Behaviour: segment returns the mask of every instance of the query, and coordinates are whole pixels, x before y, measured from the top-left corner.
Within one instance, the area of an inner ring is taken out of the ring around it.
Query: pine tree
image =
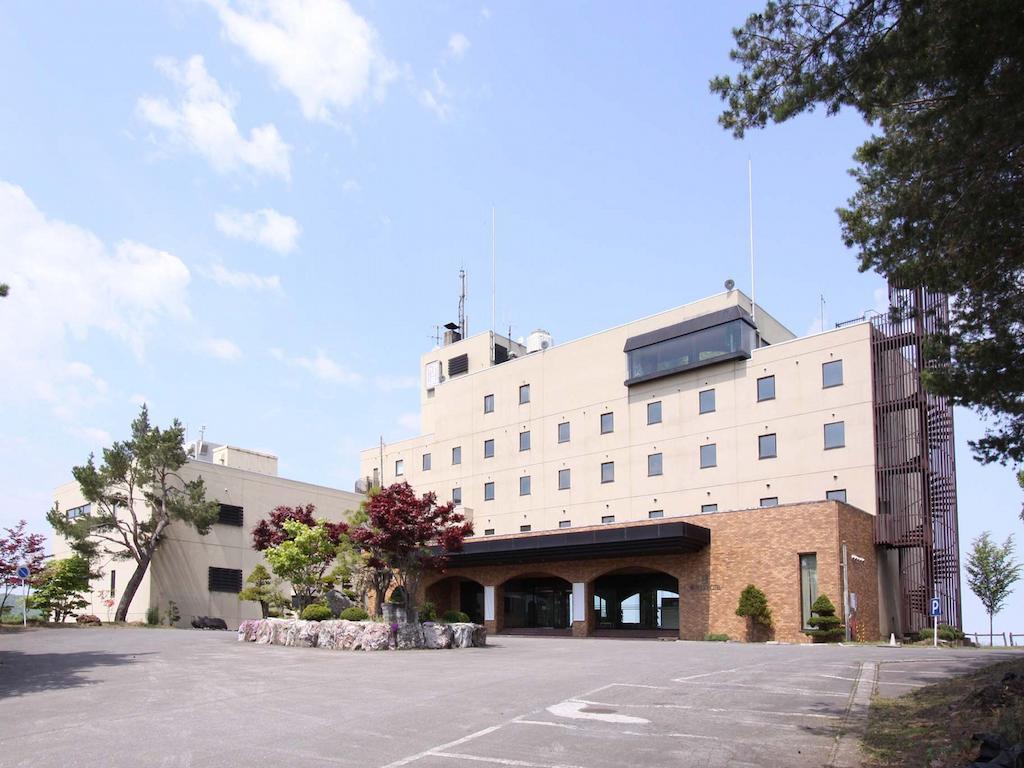
[[[824,642],[837,642],[845,636],[845,629],[841,619],[835,615],[836,609],[826,594],[822,594],[814,602],[811,607],[812,616],[808,620],[809,630],[804,630],[805,634]]]

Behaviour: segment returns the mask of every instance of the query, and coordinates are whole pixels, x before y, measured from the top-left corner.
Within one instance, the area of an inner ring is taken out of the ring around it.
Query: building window
[[[656,401],[647,404],[647,425],[657,424],[662,422],[662,401]]]
[[[847,502],[847,494],[846,489],[827,490],[826,499],[836,501]]]
[[[766,497],[760,499],[760,507],[765,508],[778,506],[778,497]]]
[[[614,462],[603,462],[601,465],[601,483],[609,483],[614,482]]]
[[[570,489],[571,485],[571,470],[567,468],[558,470],[558,489],[563,490]]]
[[[221,524],[239,527],[243,527],[243,507],[235,505],[222,504],[219,504],[218,518],[217,522]]]
[[[710,389],[699,392],[699,413],[704,414],[714,412],[716,409],[716,398],[714,389]]]
[[[520,532],[529,532],[532,530],[532,526],[528,524],[524,524],[526,525],[520,525],[520,529],[519,527]]]
[[[395,461],[395,475],[400,476],[404,474],[404,459],[400,459]]]
[[[816,553],[809,553],[799,555],[801,590],[802,620],[804,629],[810,628],[809,621],[811,617],[811,607],[818,596],[817,569]]]
[[[758,445],[759,459],[777,458],[777,443],[776,434],[772,434],[762,435],[758,437]]]
[[[756,346],[754,326],[747,315],[737,318],[738,308],[722,311],[735,319],[700,328],[703,321],[699,318],[628,339],[624,348],[627,354],[629,377],[627,386],[722,361],[733,359],[748,359]],[[653,337],[661,340],[644,344]]]
[[[431,453],[424,453],[422,456],[422,470],[427,471],[431,469]]]
[[[526,404],[530,402],[530,384],[524,384],[519,387],[519,404]]]
[[[531,476],[527,475],[519,477],[519,496],[526,496],[531,494]]]
[[[89,515],[91,510],[91,504],[86,504],[67,509],[65,514],[67,519],[70,520]]]
[[[662,475],[662,453],[649,454],[647,458],[648,468],[648,476],[657,476]]]
[[[486,439],[484,442],[484,458],[494,458],[495,443],[494,439]]]
[[[664,517],[664,510],[650,510],[648,514],[649,519],[659,519]]]
[[[462,505],[462,492],[461,487],[456,487],[452,489],[452,503],[456,505]]]
[[[379,468],[375,467],[374,466],[372,476],[372,484],[375,488],[380,486],[380,478],[379,476],[380,472]]]
[[[208,588],[210,592],[218,592],[237,593],[241,591],[242,587],[242,571],[237,569],[231,569],[215,567],[208,567]]]
[[[493,501],[495,497],[495,483],[492,481],[484,483],[484,501]]]
[[[614,523],[615,519],[614,515],[606,515],[601,518],[602,524],[607,524]]]
[[[602,413],[600,417],[600,430],[602,434],[612,433],[614,430],[614,416],[613,412]]]
[[[570,422],[563,422],[558,424],[558,443],[565,443],[570,441],[571,431],[570,426]]]
[[[570,528],[571,526],[571,520],[560,520],[558,526],[560,528]]]
[[[824,424],[824,448],[827,450],[845,447],[845,422],[839,420],[838,422],[828,423]]]
[[[468,354],[462,354],[448,360],[448,368],[449,376],[451,377],[468,372]]]
[[[822,368],[822,384],[823,388],[828,388],[843,385],[844,381],[843,376],[843,363],[842,359],[823,363]]]
[[[700,468],[709,468],[717,466],[717,449],[716,444],[708,444],[700,446]]]
[[[701,513],[704,514],[716,513],[718,510],[718,504],[705,504],[701,506]]]
[[[461,465],[461,446],[456,446],[452,448],[452,465]]]
[[[491,528],[488,528],[484,530],[484,534],[485,536],[494,535],[495,529]]]
[[[757,400],[760,401],[772,400],[776,398],[775,389],[775,378],[773,375],[757,379]]]
[[[520,452],[529,451],[531,447],[531,434],[529,430],[519,432],[519,448]]]
[[[111,570],[110,575],[110,593],[109,597],[113,599],[116,591],[116,570]]]
[[[494,394],[489,394],[484,396],[484,413],[492,413],[494,410]]]

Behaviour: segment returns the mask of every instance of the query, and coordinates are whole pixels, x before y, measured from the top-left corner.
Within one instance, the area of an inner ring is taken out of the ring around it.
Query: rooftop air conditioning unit
[[[550,333],[542,329],[538,329],[529,334],[526,343],[527,352],[532,353],[546,350],[553,345],[553,339]]]

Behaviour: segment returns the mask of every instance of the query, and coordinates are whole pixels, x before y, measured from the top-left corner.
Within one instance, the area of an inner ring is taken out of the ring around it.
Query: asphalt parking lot
[[[235,766],[244,764],[429,768],[491,765],[530,768],[607,768],[623,766],[814,766],[851,764],[850,740],[836,737],[851,726],[872,690],[893,696],[1007,657],[1011,652],[820,646],[779,646],[594,639],[496,637],[489,648],[392,653],[345,652],[236,643],[234,633],[101,628],[0,633],[0,762],[7,766]]]

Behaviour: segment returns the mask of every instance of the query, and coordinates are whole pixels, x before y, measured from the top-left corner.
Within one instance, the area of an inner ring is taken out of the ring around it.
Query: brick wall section
[[[858,593],[858,639],[878,638],[878,586],[871,515],[841,502],[824,501],[695,516],[682,519],[711,529],[711,546],[695,553],[456,568],[426,581],[421,597],[434,601],[440,611],[458,607],[458,591],[448,579],[467,578],[495,588],[495,620],[487,623],[490,632],[501,632],[503,597],[501,585],[509,579],[534,575],[557,576],[571,583],[587,583],[588,607],[592,604],[592,581],[601,575],[624,568],[641,567],[663,571],[679,579],[681,639],[703,639],[708,632],[725,633],[737,640],[747,639],[746,620],[734,614],[740,593],[751,582],[765,592],[774,616],[774,639],[787,642],[808,642],[802,631],[799,554],[817,554],[819,593],[827,594],[842,615],[841,543],[845,540],[849,551],[865,559],[864,563],[850,561],[850,591]],[[576,622],[573,635],[586,635],[594,629],[591,610],[586,622]]]

